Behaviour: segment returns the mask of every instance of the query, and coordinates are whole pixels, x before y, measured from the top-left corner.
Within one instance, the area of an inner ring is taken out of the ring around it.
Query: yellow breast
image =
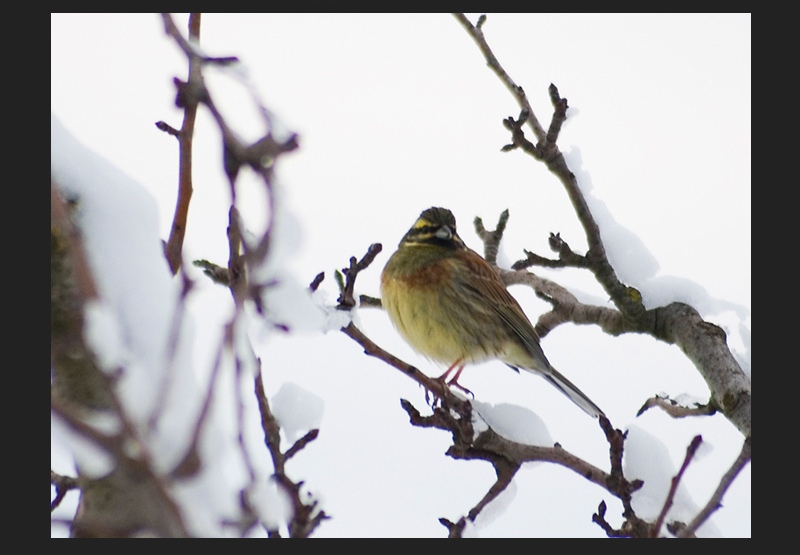
[[[435,247],[413,246],[402,248],[392,256],[383,272],[381,284],[382,303],[393,324],[406,341],[419,353],[437,362],[448,365],[460,360],[465,363],[482,361],[497,356],[501,346],[490,342],[484,325],[489,325],[481,311],[472,310],[470,304],[458,287],[459,259],[451,256],[439,256],[447,253],[436,251]]]

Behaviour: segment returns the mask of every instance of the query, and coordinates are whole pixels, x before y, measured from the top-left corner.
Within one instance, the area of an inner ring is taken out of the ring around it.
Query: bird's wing
[[[469,290],[481,297],[502,320],[513,330],[532,358],[534,367],[529,369],[545,372],[551,367],[539,344],[539,338],[533,326],[516,300],[508,291],[495,270],[478,254],[471,251],[475,256],[462,257],[463,261],[467,264],[471,272],[470,280],[461,284],[464,289]]]
[[[472,272],[469,283],[463,282],[462,286],[473,293],[482,297],[487,303],[514,331],[532,358],[531,368],[522,368],[539,374],[591,416],[596,417],[605,414],[598,406],[564,376],[552,367],[540,347],[538,334],[517,301],[507,290],[505,285],[492,267],[478,255],[477,257],[462,257]]]

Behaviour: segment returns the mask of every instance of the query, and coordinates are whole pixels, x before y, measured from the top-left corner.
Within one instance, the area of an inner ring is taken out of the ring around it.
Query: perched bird
[[[574,385],[550,365],[539,344],[539,337],[518,303],[510,294],[494,269],[477,253],[467,247],[457,233],[455,217],[448,209],[434,207],[424,211],[406,234],[383,270],[381,281],[382,303],[394,325],[406,341],[419,353],[433,360],[451,366],[439,379],[444,381],[454,369],[456,374],[449,384],[462,388],[457,382],[464,365],[497,358],[516,370],[523,369],[542,376],[592,417],[604,415],[603,411]]]

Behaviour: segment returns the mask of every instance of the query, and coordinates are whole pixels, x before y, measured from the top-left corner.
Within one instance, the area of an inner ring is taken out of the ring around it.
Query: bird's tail
[[[588,414],[593,417],[605,416],[604,412],[590,399],[565,377],[551,367],[547,372],[537,372],[549,382],[563,393]]]

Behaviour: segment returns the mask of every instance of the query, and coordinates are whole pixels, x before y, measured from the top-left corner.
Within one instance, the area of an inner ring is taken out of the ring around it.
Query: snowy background
[[[452,209],[466,244],[483,252],[470,222],[478,214],[491,229],[503,208],[511,211],[499,262],[507,267],[529,250],[548,256],[547,234],[558,231],[577,253],[586,250],[584,236],[562,187],[544,167],[519,151],[499,152],[511,139],[500,121],[519,109],[463,28],[450,15],[204,15],[200,43],[211,56],[239,56],[266,103],[299,138],[300,148],[279,161],[280,241],[274,252],[286,287],[271,299],[279,320],[292,325],[291,335],[254,323],[249,336],[263,364],[265,388],[296,438],[318,425],[320,437],[288,463],[289,476],[302,481],[330,518],[314,536],[444,536],[440,516],[456,521],[480,500],[495,479],[488,463],[455,461],[443,455],[450,442],[445,432],[411,427],[398,399],[406,398],[423,410],[424,391],[340,333],[317,331],[321,319],[280,306],[322,270],[327,276],[320,289],[335,303],[334,271],[378,241],[385,247],[371,268],[359,275],[356,292],[379,296],[379,271],[420,211],[434,205]],[[648,307],[679,299],[690,303],[729,333],[729,343],[748,374],[750,363],[751,220],[750,215],[750,17],[745,15],[574,16],[489,14],[483,33],[503,66],[524,90],[544,126],[552,114],[546,88],[552,81],[571,105],[559,143],[593,205],[621,278],[642,292]],[[129,343],[116,352],[132,369],[158,366],[157,330],[168,329],[175,288],[158,258],[158,237],[168,238],[177,188],[177,141],[154,127],[159,119],[179,128],[183,114],[174,105],[173,76],[185,79],[187,63],[154,15],[52,15],[51,20],[51,109],[60,122],[52,125],[53,171],[67,181],[83,175],[103,176],[96,194],[83,190],[85,222],[92,226],[93,202],[114,216],[96,225],[133,225],[142,258],[118,260],[97,244],[92,262],[103,256],[107,285],[120,296],[97,310],[98,322],[120,319]],[[686,489],[670,517],[689,520],[693,506],[704,505],[741,448],[741,435],[720,415],[676,422],[657,410],[634,417],[644,400],[658,392],[707,400],[705,382],[678,349],[643,336],[608,337],[593,326],[562,325],[541,341],[549,360],[605,410],[614,425],[630,431],[626,454],[630,475],[648,483],[635,505],[641,517],[653,518],[694,434],[702,434],[706,444],[683,478]],[[622,507],[615,498],[559,466],[527,465],[469,533],[482,536],[605,536],[590,518],[602,499],[610,506],[606,518],[615,525]],[[543,426],[553,441],[602,468],[608,468],[608,447],[598,425],[542,380],[493,362],[465,370],[461,380],[489,412],[493,405],[512,435]],[[183,260],[202,258],[226,265],[229,194],[221,163],[219,130],[201,107],[195,131],[194,189]],[[197,287],[189,299],[185,349],[177,354],[187,387],[204,388],[232,303],[229,292],[188,267]],[[232,508],[245,476],[232,447],[231,367],[221,373],[213,432],[205,448],[228,483],[179,493],[202,507]],[[222,72],[205,72],[217,103],[242,136],[253,141],[263,131],[241,86]],[[728,492],[722,507],[701,534],[750,537],[750,466]],[[403,343],[381,311],[364,309],[356,314],[360,328],[383,348],[434,376],[442,372]],[[586,272],[534,270],[570,288],[582,300],[608,306],[607,296]],[[266,224],[258,183],[242,175],[237,203],[249,228],[258,233]],[[248,434],[262,479],[272,471],[254,403],[250,400]],[[51,466],[56,472],[75,474],[58,422],[51,425]],[[528,289],[511,288],[533,321],[549,307]],[[124,176],[76,148],[61,130],[62,124],[78,141],[121,170]],[[170,421],[178,430],[190,404],[173,399]],[[168,467],[170,445],[167,432],[155,448]],[[57,515],[70,518],[78,495],[70,493]],[[209,512],[191,516],[192,526],[212,517]],[[188,16],[178,15],[175,22],[184,33]],[[132,395],[150,386],[130,382]]]

